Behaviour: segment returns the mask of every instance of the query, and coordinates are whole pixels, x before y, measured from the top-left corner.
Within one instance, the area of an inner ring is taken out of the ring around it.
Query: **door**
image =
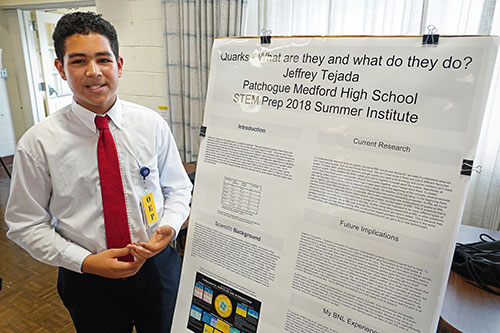
[[[16,142],[14,132],[11,116],[11,111],[8,97],[6,81],[6,75],[0,73],[0,157],[5,156],[13,155],[15,151]],[[0,47],[0,70],[3,69],[2,60],[2,50]]]
[[[72,93],[66,81],[61,78],[54,64],[56,57],[52,36],[55,26],[62,14],[53,13],[40,11],[36,11],[36,18],[39,37],[41,60],[42,74],[44,81],[41,85],[44,89],[48,112],[50,115],[62,107],[71,103],[72,99]]]

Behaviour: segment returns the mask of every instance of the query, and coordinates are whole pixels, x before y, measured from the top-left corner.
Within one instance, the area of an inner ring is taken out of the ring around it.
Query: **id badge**
[[[141,197],[141,198],[144,220],[147,228],[151,227],[158,219],[158,217],[154,201],[153,193],[149,192]]]

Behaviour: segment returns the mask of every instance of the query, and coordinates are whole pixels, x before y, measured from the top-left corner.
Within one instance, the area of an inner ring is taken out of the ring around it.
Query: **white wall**
[[[16,141],[20,138],[29,127],[33,125],[33,119],[31,109],[29,102],[28,85],[26,78],[20,32],[17,16],[17,11],[13,9],[4,10],[0,8],[0,46],[3,50],[3,65],[8,71],[8,77],[5,81],[7,86],[8,93],[11,111],[11,115],[15,133]]]
[[[166,116],[166,112],[162,112],[159,108],[166,106],[166,88],[166,44],[164,34],[164,6],[161,0],[96,0],[97,12],[102,14],[104,18],[111,22],[116,28],[120,45],[120,53],[124,60],[124,74],[121,79],[118,92],[121,99],[137,103],[157,111]]]

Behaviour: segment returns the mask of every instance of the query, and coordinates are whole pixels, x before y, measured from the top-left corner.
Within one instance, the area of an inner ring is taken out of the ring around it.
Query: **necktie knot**
[[[109,117],[107,116],[96,116],[95,119],[95,123],[98,129],[100,130],[109,129],[109,126],[108,121]]]

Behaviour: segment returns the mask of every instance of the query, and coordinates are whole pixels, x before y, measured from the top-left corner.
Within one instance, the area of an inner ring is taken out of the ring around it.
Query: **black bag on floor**
[[[465,244],[457,243],[454,254],[452,265],[452,270],[474,282],[483,289],[495,294],[500,295],[500,240],[496,240],[486,234],[480,234],[481,241],[473,243]],[[494,289],[499,288],[498,291]],[[491,286],[497,287],[492,288]]]

